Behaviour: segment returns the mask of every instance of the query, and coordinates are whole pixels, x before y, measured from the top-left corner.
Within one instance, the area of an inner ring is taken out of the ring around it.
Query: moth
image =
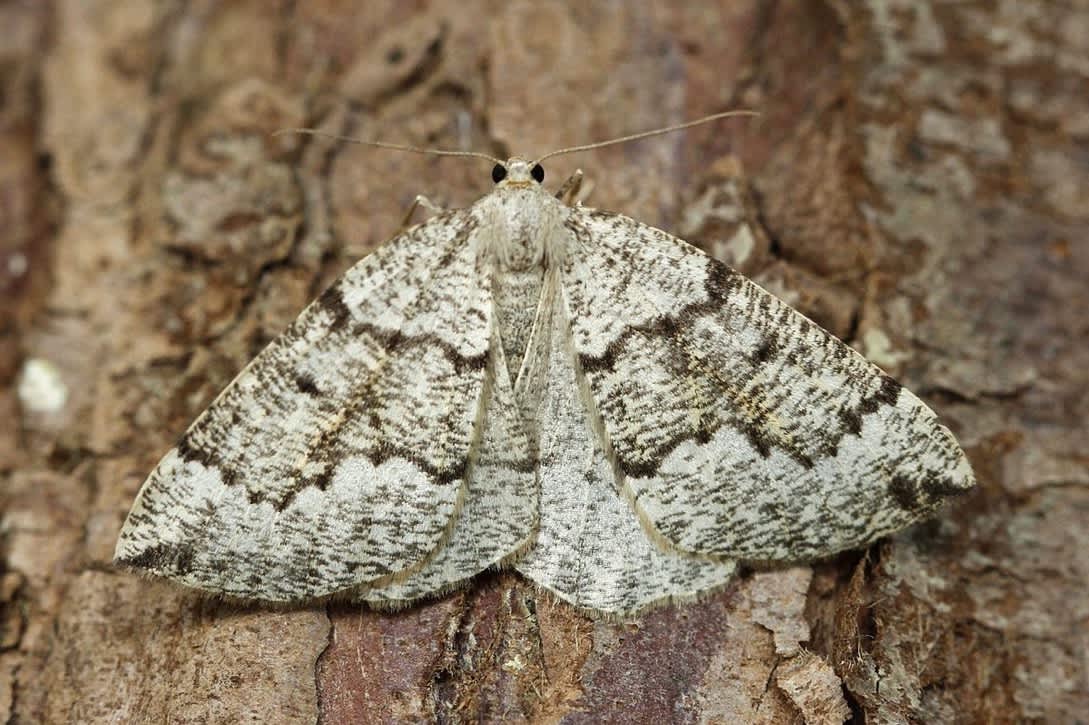
[[[953,435],[919,399],[835,337],[737,272],[678,238],[625,216],[570,203],[572,183],[557,197],[544,189],[541,160],[494,160],[494,189],[469,208],[442,212],[400,234],[350,269],[253,360],[196,420],[145,481],[122,528],[115,562],[221,595],[278,604],[335,596],[391,609],[446,592],[490,568],[510,567],[558,597],[598,616],[631,616],[656,603],[692,598],[726,583],[742,561],[802,561],[861,546],[930,515],[945,499],[974,486],[972,469]]]

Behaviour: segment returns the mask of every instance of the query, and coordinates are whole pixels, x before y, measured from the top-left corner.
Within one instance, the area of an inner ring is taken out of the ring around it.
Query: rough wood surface
[[[642,3],[241,1],[7,0],[0,7],[0,719],[13,722],[801,722],[1071,722],[1089,713],[1089,423],[1089,6],[1084,2],[943,1]],[[547,171],[553,182],[580,166],[594,183],[591,202],[681,234],[731,262],[849,340],[934,405],[970,452],[981,486],[934,521],[870,548],[809,567],[746,574],[717,596],[622,625],[591,622],[511,574],[482,576],[472,589],[393,616],[342,606],[285,612],[231,608],[109,568],[115,536],[138,485],[171,442],[241,366],[341,270],[393,233],[417,192],[445,205],[464,205],[490,187],[489,170],[471,162],[391,153],[268,132],[298,125],[396,142],[530,154],[740,107],[760,109],[759,121],[734,120],[655,140],[559,159]]]

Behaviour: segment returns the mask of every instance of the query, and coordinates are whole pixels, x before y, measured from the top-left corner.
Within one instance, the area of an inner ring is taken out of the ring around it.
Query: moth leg
[[[569,206],[575,203],[581,189],[584,176],[582,170],[578,169],[563,183],[555,193],[555,197],[559,199]]]
[[[411,220],[418,208],[422,208],[428,211],[436,214],[445,211],[445,208],[431,201],[426,197],[422,195],[417,195],[402,220],[400,227],[402,231],[411,226]]]

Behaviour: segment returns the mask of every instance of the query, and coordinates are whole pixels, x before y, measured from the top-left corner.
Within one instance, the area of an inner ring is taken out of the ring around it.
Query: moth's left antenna
[[[501,160],[483,153],[470,151],[459,151],[424,148],[407,145],[375,141],[370,141],[329,133],[314,129],[304,128],[290,128],[276,131],[271,134],[275,136],[295,133],[314,136],[361,145],[428,155],[466,157],[480,158],[498,164],[504,164]]]
[[[594,149],[673,132],[725,118],[740,116],[760,116],[759,112],[748,110],[734,110],[718,113],[682,123],[587,144],[574,146],[560,149],[547,153],[536,159],[535,163],[539,163],[544,160],[555,156]]]

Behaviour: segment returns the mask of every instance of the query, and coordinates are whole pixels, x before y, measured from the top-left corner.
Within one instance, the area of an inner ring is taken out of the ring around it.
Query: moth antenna
[[[750,110],[733,110],[710,115],[690,121],[678,124],[588,144],[569,147],[550,152],[538,158],[534,163],[539,163],[544,160],[555,156],[593,149],[669,133],[725,118],[739,116],[760,116],[759,112]]]
[[[314,136],[361,145],[408,152],[426,155],[443,156],[468,157],[484,159],[497,164],[504,164],[501,160],[483,153],[470,151],[459,151],[424,148],[407,145],[375,141],[369,141],[307,128],[290,128],[275,131],[271,135],[276,136],[291,134],[300,134]]]

